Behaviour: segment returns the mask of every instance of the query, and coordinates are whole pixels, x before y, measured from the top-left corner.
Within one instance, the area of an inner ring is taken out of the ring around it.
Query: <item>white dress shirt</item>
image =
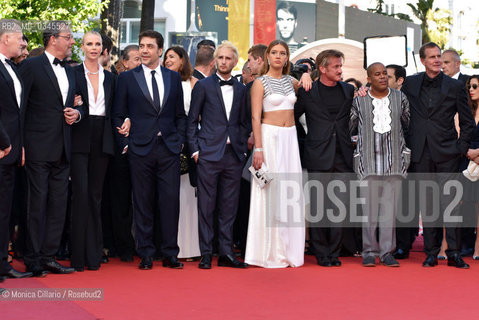
[[[106,115],[104,87],[103,85],[105,76],[104,75],[104,71],[103,66],[99,65],[98,75],[99,73],[98,90],[96,99],[95,101],[94,90],[92,84],[89,78],[88,74],[91,73],[87,68],[84,63],[85,77],[87,81],[88,90],[89,112],[90,115],[100,116],[104,116]]]
[[[54,65],[53,62],[55,58],[53,55],[46,51],[45,52],[45,53],[52,67],[56,77],[62,96],[63,102],[63,106],[65,106],[68,94],[69,88],[69,81],[66,73],[65,68],[59,65]]]
[[[223,100],[224,102],[227,119],[229,121],[230,114],[233,102],[233,97],[234,93],[233,86],[231,85],[224,85],[220,87],[222,92]],[[217,73],[218,78],[221,80],[227,81],[231,79],[232,78],[231,75],[229,79],[224,79]]]
[[[20,109],[21,103],[22,88],[21,83],[13,69],[10,64],[6,62],[7,58],[2,54],[0,52],[0,60],[3,63],[5,67],[12,79],[14,84],[14,89],[18,106]]]
[[[152,100],[154,100],[153,96],[152,79],[151,71],[155,70],[155,79],[157,83],[158,87],[159,95],[161,104],[163,103],[164,91],[164,86],[161,69],[160,65],[158,65],[156,69],[151,69],[143,64],[142,65],[142,66],[144,73],[149,92],[151,96]]]
[[[233,102],[234,91],[233,86],[234,85],[222,85],[224,86],[220,86],[222,93],[225,109],[227,119],[229,122],[229,119]],[[233,78],[231,76],[227,79],[222,78],[217,72],[216,74],[220,80],[228,81],[229,80]],[[227,140],[227,144],[230,144],[230,139],[228,135]]]

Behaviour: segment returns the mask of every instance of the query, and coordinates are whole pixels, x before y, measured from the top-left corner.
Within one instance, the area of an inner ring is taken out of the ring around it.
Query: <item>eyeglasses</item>
[[[70,41],[73,37],[72,35],[65,36],[61,35],[57,35],[57,37],[61,37],[65,39],[66,41]]]
[[[472,87],[475,91],[477,89],[479,85],[477,84],[471,84],[473,85],[468,85],[467,89],[468,88],[469,91],[471,88]]]

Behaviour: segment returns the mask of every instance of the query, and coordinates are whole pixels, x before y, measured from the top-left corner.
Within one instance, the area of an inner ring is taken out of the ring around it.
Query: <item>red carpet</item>
[[[307,255],[305,266],[295,269],[264,269],[251,267],[245,270],[240,270],[213,266],[212,270],[199,270],[196,262],[186,262],[184,270],[169,270],[156,262],[152,271],[137,270],[138,259],[133,263],[123,263],[113,258],[97,272],[87,271],[70,275],[50,275],[41,279],[7,280],[0,286],[11,287],[93,288],[104,288],[104,301],[20,302],[0,301],[1,319],[167,319],[171,318],[218,319],[385,319],[473,319],[479,310],[476,293],[479,276],[479,262],[466,258],[471,267],[468,271],[445,266],[446,262],[442,260],[436,268],[424,268],[420,265],[425,257],[421,252],[412,252],[410,260],[402,261],[399,269],[380,266],[373,268],[361,267],[361,258],[342,258],[343,266],[339,268],[325,268],[317,266],[313,257]]]

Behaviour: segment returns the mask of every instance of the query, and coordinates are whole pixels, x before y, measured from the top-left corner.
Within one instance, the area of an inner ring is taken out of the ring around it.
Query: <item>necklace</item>
[[[87,74],[95,75],[99,74],[100,70],[100,68],[95,72],[93,72],[89,71],[87,67],[85,66],[87,65],[84,65],[85,71],[86,69]]]
[[[95,75],[99,74],[100,70],[96,71],[97,72],[92,72],[87,69],[87,74]]]

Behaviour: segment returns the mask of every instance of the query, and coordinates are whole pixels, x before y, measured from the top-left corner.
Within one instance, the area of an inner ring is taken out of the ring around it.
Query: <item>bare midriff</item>
[[[278,111],[274,111],[264,112],[263,115],[262,123],[275,126],[284,127],[290,127],[295,125],[294,114],[294,110],[276,110]]]

